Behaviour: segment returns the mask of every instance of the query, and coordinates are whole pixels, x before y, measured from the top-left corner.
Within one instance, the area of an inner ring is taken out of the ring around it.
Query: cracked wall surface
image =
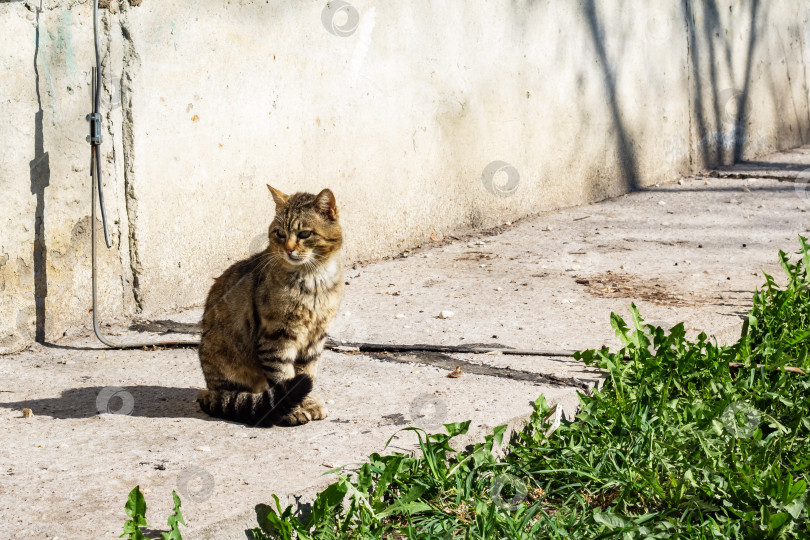
[[[807,82],[810,2],[666,1],[647,6],[632,1],[530,2],[352,2],[345,13],[332,13],[324,2],[199,1],[113,2],[101,15],[105,124],[102,163],[113,249],[100,248],[100,299],[104,316],[149,313],[200,305],[214,275],[261,246],[272,208],[264,183],[286,191],[333,189],[340,203],[348,260],[377,258],[459,229],[492,226],[541,211],[603,199],[712,166],[806,143],[810,135]],[[5,119],[0,150],[0,220],[0,353],[21,349],[35,339],[56,340],[68,326],[88,321],[90,305],[90,185],[86,114],[90,111],[89,72],[93,62],[91,5],[88,1],[36,2],[0,1],[0,114]]]

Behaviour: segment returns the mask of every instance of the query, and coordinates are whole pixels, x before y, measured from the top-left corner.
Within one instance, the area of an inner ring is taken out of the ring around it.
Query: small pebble
[[[31,418],[35,415],[34,414],[30,408],[24,408],[22,411],[22,418]]]
[[[200,446],[195,448],[195,451],[205,452],[209,452],[211,451],[210,447],[206,446]]]
[[[404,319],[406,316],[402,313],[397,313],[395,316],[396,319]]]
[[[454,312],[448,310],[444,310],[439,313],[439,318],[444,319],[448,319],[453,317],[454,316]]]
[[[662,200],[658,202],[658,204],[664,206],[662,205],[666,205],[666,202]]]

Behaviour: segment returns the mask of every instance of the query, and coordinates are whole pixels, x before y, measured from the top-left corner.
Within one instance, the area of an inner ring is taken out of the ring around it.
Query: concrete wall
[[[115,248],[101,252],[101,301],[108,316],[200,305],[214,275],[260,246],[273,208],[265,182],[288,192],[331,187],[339,200],[350,260],[380,257],[458,229],[488,227],[536,212],[599,200],[704,168],[808,142],[810,135],[807,76],[810,56],[810,1],[628,0],[440,2],[331,2],[300,1],[145,0],[136,7],[115,2],[102,16],[105,85],[104,189]],[[89,160],[86,136],[92,45],[91,5],[70,0],[0,2],[0,113],[3,119],[0,152],[0,353],[18,350],[37,338],[57,339],[66,327],[89,319]],[[488,190],[484,180],[500,167]]]

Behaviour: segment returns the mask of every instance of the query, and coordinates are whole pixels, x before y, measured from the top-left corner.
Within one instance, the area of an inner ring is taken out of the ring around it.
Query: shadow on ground
[[[31,409],[35,415],[47,416],[58,419],[74,419],[89,418],[102,413],[125,414],[132,416],[150,418],[194,418],[214,420],[199,409],[196,399],[199,389],[156,386],[144,386],[104,387],[95,386],[68,389],[63,391],[59,397],[26,400],[0,403],[0,407],[22,412],[24,408]]]

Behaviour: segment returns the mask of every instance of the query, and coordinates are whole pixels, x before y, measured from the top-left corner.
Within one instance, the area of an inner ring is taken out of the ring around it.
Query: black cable
[[[101,76],[101,68],[100,53],[98,31],[98,0],[94,0],[93,21],[96,67],[94,81],[93,114],[94,120],[100,124],[101,119],[100,112]],[[103,186],[98,148],[101,142],[99,137],[97,141],[91,142],[92,146],[92,153],[95,163],[96,177],[98,188],[99,202],[101,213],[105,241],[107,248],[111,247],[108,229],[103,193]],[[97,133],[100,134],[100,125]],[[90,226],[95,227],[94,223]]]
[[[199,341],[179,341],[141,342],[120,344],[110,340],[101,331],[99,321],[97,282],[98,282],[95,220],[96,216],[96,192],[98,194],[105,239],[107,248],[111,247],[108,230],[103,195],[103,189],[100,160],[101,126],[100,104],[101,84],[101,64],[98,31],[98,0],[94,0],[93,9],[93,22],[96,65],[92,73],[92,94],[91,98],[93,111],[88,117],[90,124],[90,135],[88,139],[91,145],[91,257],[92,317],[93,327],[96,337],[106,346],[116,349],[130,349],[150,347],[197,346]]]
[[[328,349],[338,352],[346,352],[352,350],[360,352],[427,352],[479,354],[498,353],[506,355],[564,357],[572,357],[576,351],[572,350],[552,350],[520,349],[501,347],[457,345],[453,346],[447,345],[411,344],[413,345],[393,344],[361,343],[340,343],[330,340],[327,344]]]

